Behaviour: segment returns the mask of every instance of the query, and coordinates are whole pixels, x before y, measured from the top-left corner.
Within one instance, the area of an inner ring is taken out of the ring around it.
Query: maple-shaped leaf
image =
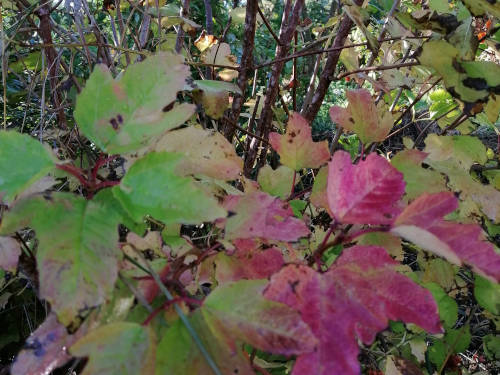
[[[359,352],[358,339],[366,344],[372,344],[377,333],[387,327],[390,319],[414,323],[431,332],[437,333],[441,331],[437,306],[430,292],[416,284],[410,279],[396,271],[399,263],[393,260],[382,247],[355,246],[345,250],[328,271],[322,274],[308,267],[301,265],[289,265],[273,276],[264,294],[269,299],[284,303],[300,312],[304,321],[310,326],[320,343],[316,351],[298,356],[292,375],[306,374],[325,375],[335,374],[356,375],[360,373],[360,365],[357,358]]]
[[[176,100],[177,92],[183,90],[186,80],[189,76],[189,68],[183,64],[184,60],[181,55],[168,52],[163,52],[149,57],[144,61],[129,66],[121,78],[117,80],[113,78],[108,68],[104,65],[97,65],[77,99],[76,107],[74,113],[75,119],[84,135],[104,151],[111,154],[128,152],[137,150],[145,146],[150,139],[182,124],[190,118],[194,112],[195,105],[185,103],[178,105],[167,111],[163,110]]]
[[[216,255],[213,260],[215,267],[215,278],[219,284],[242,279],[262,279],[270,277],[274,273],[278,271],[284,264],[284,259],[281,250],[275,247],[265,249],[261,249],[259,244],[253,240],[243,240],[250,242],[245,246],[241,246],[241,241],[235,241],[236,249],[232,254],[226,254],[222,252]]]
[[[304,168],[318,168],[329,160],[330,155],[327,141],[317,142],[313,142],[311,134],[311,128],[307,120],[297,113],[292,113],[289,118],[285,135],[273,132],[269,134],[269,141],[271,145],[277,152],[280,156],[280,162],[284,165],[296,170],[300,170]]]
[[[53,158],[48,148],[44,147],[43,144],[30,136],[13,131],[2,131],[0,134],[0,203],[3,199],[7,203],[11,203],[17,195],[25,190],[38,180],[45,175],[55,166]]]
[[[242,196],[232,195],[227,197],[224,203],[224,207],[230,212],[235,213],[227,219],[225,227],[226,233],[225,239],[262,238],[283,241],[294,241],[309,234],[309,230],[303,221],[294,217],[293,212],[288,203],[262,192],[254,192]]]
[[[310,198],[310,202],[317,207],[326,209],[330,214],[330,208],[329,208],[327,191],[328,173],[328,168],[324,165],[318,172],[315,177],[313,187]]]
[[[403,173],[406,186],[406,197],[408,200],[412,200],[424,193],[435,193],[447,190],[445,178],[438,172],[431,169],[426,169],[422,167],[422,163],[426,158],[428,154],[424,152],[414,149],[406,149],[396,154],[391,160],[391,164],[398,170]]]
[[[226,212],[218,204],[215,198],[208,196],[197,186],[192,178],[179,176],[178,166],[183,158],[181,154],[166,152],[150,152],[143,157],[135,161],[121,181],[120,185],[113,187],[113,193],[134,220],[141,221],[145,215],[150,215],[166,224],[170,223],[197,224],[204,221],[211,221],[225,216]]]
[[[350,154],[344,151],[337,151],[329,165],[327,191],[329,206],[337,221],[342,223],[363,224],[390,224],[401,211],[397,204],[404,193],[405,185],[403,174],[398,171],[384,158],[374,153],[369,154],[366,159],[355,165],[352,164]]]
[[[58,193],[45,197],[37,196],[21,201],[15,205],[13,209],[5,214],[0,227],[0,234],[8,234],[27,226],[33,228],[39,241],[36,256],[40,285],[40,297],[49,301],[61,322],[68,326],[81,311],[101,304],[113,287],[118,273],[117,258],[119,254],[118,243],[118,218],[115,213],[92,201],[66,193]]]
[[[242,159],[237,155],[233,146],[225,137],[218,132],[206,130],[197,127],[191,126],[182,129],[170,132],[164,135],[152,148],[156,151],[163,151],[183,153],[186,157],[179,161],[178,170],[184,174],[202,174],[214,178],[224,180],[232,180],[237,179],[242,171],[243,163]]]
[[[11,369],[11,375],[46,375],[52,373],[52,371],[70,361],[72,357],[68,352],[68,348],[86,332],[86,325],[82,325],[74,334],[69,334],[65,326],[58,322],[56,315],[52,312],[47,317],[43,323],[29,336],[23,348],[19,353]]]
[[[485,239],[482,228],[475,224],[462,224],[443,220],[444,216],[454,211],[458,206],[458,201],[452,192],[442,192],[434,194],[424,194],[411,203],[397,218],[394,223],[391,231],[425,249],[435,253],[458,265],[465,264],[471,266],[474,271],[495,281],[500,281],[500,254],[495,251],[493,245]]]
[[[263,297],[262,293],[267,283],[267,280],[242,280],[218,286],[208,297],[201,308],[189,316],[189,322],[200,338],[201,342],[221,374],[255,375],[246,356],[242,353],[241,344],[246,343],[257,349],[277,354],[290,355],[306,353],[314,350],[317,342],[308,326],[302,320],[298,312],[283,304],[271,301]],[[170,327],[158,346],[156,375],[165,374],[188,375],[213,373],[208,364],[181,321],[177,321],[174,325]]]
[[[96,374],[105,375],[149,375],[154,373],[155,361],[155,350],[156,344],[154,335],[151,329],[132,322],[117,322],[102,326],[90,332],[73,344],[70,349],[71,354],[80,357],[88,357],[89,359],[81,375],[92,375]]]
[[[346,130],[355,132],[363,143],[376,142],[383,141],[393,126],[393,119],[391,113],[385,108],[382,100],[377,106],[374,102],[369,91],[362,89],[357,90],[349,90],[345,92],[349,103],[347,108],[343,108],[338,106],[334,106],[330,108],[330,116],[332,120]]]

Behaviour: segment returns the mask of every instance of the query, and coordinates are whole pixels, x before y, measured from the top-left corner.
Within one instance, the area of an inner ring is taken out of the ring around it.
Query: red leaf
[[[397,204],[404,193],[405,185],[403,174],[398,171],[384,158],[373,153],[356,165],[352,165],[349,153],[342,151],[337,151],[329,165],[327,192],[330,208],[337,221],[344,223],[361,224],[390,224],[401,211]]]
[[[275,247],[263,250],[259,248],[259,244],[253,242],[252,248],[238,247],[233,255],[228,255],[220,252],[214,259],[216,270],[216,278],[219,284],[242,279],[261,279],[269,277],[280,269],[284,263],[283,255],[279,249]]]
[[[496,282],[500,281],[500,255],[494,249],[493,245],[486,240],[480,227],[474,224],[462,224],[443,220],[444,216],[458,208],[458,201],[452,192],[442,192],[434,194],[424,194],[411,203],[398,217],[395,221],[391,231],[411,241],[425,249],[444,257],[457,265],[466,264],[472,267],[474,271]]]
[[[271,145],[279,154],[281,163],[293,169],[298,170],[305,168],[318,168],[329,160],[330,154],[327,141],[319,142],[313,142],[311,134],[311,128],[307,121],[302,116],[297,113],[292,113],[289,119],[287,127],[286,134],[282,135],[274,132],[269,134],[269,141]]]
[[[292,375],[313,374],[319,375],[328,374],[356,375],[360,373],[360,366],[357,359],[359,351],[357,339],[368,345],[374,341],[376,333],[386,328],[389,320],[401,320],[414,323],[431,332],[441,332],[437,306],[429,291],[419,286],[405,276],[396,272],[397,263],[380,247],[356,246],[344,251],[330,270],[323,274],[301,265],[289,265],[273,276],[265,294],[268,299],[284,303],[298,310],[321,343],[315,352],[300,355],[297,359]]]
[[[279,199],[262,192],[256,192],[241,196],[228,196],[225,201],[224,206],[228,211],[235,213],[227,219],[226,226],[226,239],[261,238],[283,241],[294,241],[309,234],[309,230],[303,221],[294,217],[292,210],[288,204]]]

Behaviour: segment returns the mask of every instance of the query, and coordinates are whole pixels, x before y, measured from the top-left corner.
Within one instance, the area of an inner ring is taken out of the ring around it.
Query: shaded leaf
[[[233,283],[228,283],[218,287],[208,296],[201,308],[189,317],[190,322],[222,374],[254,375],[254,372],[241,350],[241,343],[246,343],[258,349],[278,354],[288,355],[305,353],[314,350],[317,342],[308,326],[303,322],[297,312],[282,304],[265,299],[261,294],[267,282],[263,280],[241,280]],[[177,321],[167,332],[159,344],[157,355],[157,375],[168,373],[179,375],[204,374],[212,373],[205,360],[180,321]]]
[[[28,226],[35,230],[39,243],[36,255],[40,286],[40,297],[49,301],[61,322],[68,326],[79,313],[102,303],[113,288],[117,275],[118,237],[118,217],[111,211],[92,201],[65,193],[56,193],[45,199],[39,196],[21,201],[4,216],[0,230],[2,234],[11,233],[18,229]],[[53,231],[57,227],[57,236]]]
[[[411,203],[398,217],[395,221],[391,231],[425,249],[445,258],[456,265],[467,264],[476,272],[498,282],[500,278],[500,254],[496,253],[492,244],[487,241],[480,226],[473,224],[461,224],[443,220],[444,216],[454,211],[458,206],[458,201],[452,193],[446,192],[432,194],[424,194]]]
[[[273,276],[265,294],[267,298],[284,303],[300,312],[305,322],[309,325],[321,344],[316,351],[301,355],[297,359],[292,374],[360,374],[360,367],[357,357],[359,350],[357,340],[370,345],[374,340],[376,334],[388,326],[390,320],[402,320],[417,324],[431,332],[441,332],[436,305],[430,293],[396,271],[398,263],[392,260],[382,247],[355,246],[344,251],[327,273],[321,274],[308,267],[297,265],[289,265]]]
[[[18,259],[21,254],[21,248],[19,243],[13,238],[0,236],[0,269],[11,272],[15,272],[17,268]]]
[[[327,193],[330,208],[336,220],[342,223],[363,224],[390,224],[400,211],[397,203],[404,193],[405,185],[402,174],[393,167],[386,159],[373,153],[369,154],[366,160],[362,160],[356,165],[351,164],[351,159],[349,153],[342,151],[337,151],[329,165]]]
[[[224,180],[230,180],[237,179],[242,171],[243,163],[242,159],[236,155],[234,148],[220,132],[205,130],[197,127],[191,126],[185,128],[170,132],[166,134],[160,139],[152,147],[154,151],[164,151],[181,153],[187,157],[180,160],[176,169],[183,174],[202,174],[214,178]]]
[[[130,66],[119,80],[113,79],[109,70],[103,65],[97,65],[77,99],[74,115],[80,129],[90,140],[107,153],[122,153],[136,150],[142,148],[150,139],[182,124],[190,118],[194,112],[194,105],[184,103],[176,106],[165,113],[164,108],[175,101],[177,92],[184,89],[186,79],[189,77],[189,68],[183,64],[183,56],[167,52],[163,52],[150,57],[143,61]]]
[[[393,126],[393,119],[391,114],[384,106],[383,100],[376,105],[373,100],[369,91],[362,89],[357,90],[349,90],[345,92],[349,103],[347,108],[335,106],[331,107],[329,111],[332,121],[338,124],[346,130],[355,132],[363,143],[376,142],[383,141]]]
[[[200,188],[196,186],[191,178],[181,177],[176,173],[179,163],[182,159],[182,155],[168,152],[152,152],[135,161],[119,184],[113,188],[113,193],[134,220],[141,221],[145,215],[150,215],[166,224],[171,223],[195,224],[205,221],[211,221],[226,215],[225,211],[219,206],[214,198],[206,196]]]
[[[500,315],[500,284],[492,282],[489,280],[479,276],[475,276],[474,292],[474,296],[480,305],[480,306],[484,308],[493,314]]]
[[[84,336],[71,346],[70,352],[77,357],[90,357],[81,375],[91,375],[95,374],[110,375],[148,375],[154,373],[155,351],[155,340],[152,330],[138,324],[130,322],[117,322],[99,327]]]
[[[311,132],[311,128],[307,121],[302,116],[297,113],[290,114],[285,135],[273,132],[269,134],[269,141],[272,147],[277,151],[280,156],[280,162],[285,165],[295,170],[299,170],[305,168],[318,168],[330,159],[330,155],[327,141],[317,142],[312,142]]]
[[[76,333],[72,334],[68,334],[66,327],[58,322],[55,313],[50,313],[45,320],[30,336],[26,341],[25,346],[18,355],[12,367],[11,371],[12,375],[46,375],[51,373],[52,371],[70,361],[72,357],[68,352],[68,348],[86,332],[85,326],[80,327]]]
[[[40,142],[27,135],[12,131],[2,131],[0,134],[0,201],[4,200],[7,203],[12,202],[17,195],[28,188],[34,183],[48,173],[54,166],[53,158],[48,148],[44,147]]]
[[[293,212],[288,203],[262,192],[257,192],[239,196],[232,195],[226,198],[224,205],[226,209],[234,214],[228,218],[225,226],[226,234],[225,239],[263,238],[284,241],[294,241],[309,234],[309,230],[302,220],[293,217]]]

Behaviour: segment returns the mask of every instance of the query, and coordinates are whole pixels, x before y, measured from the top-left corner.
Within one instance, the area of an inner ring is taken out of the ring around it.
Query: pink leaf
[[[18,259],[21,254],[21,249],[20,245],[14,238],[8,237],[0,236],[0,269],[3,269],[7,271],[14,272],[17,270]]]
[[[458,208],[458,201],[452,192],[442,192],[434,194],[424,194],[411,203],[397,218],[393,225],[392,232],[413,242],[417,245],[447,259],[451,262],[458,265],[465,264],[471,266],[474,271],[496,282],[500,282],[500,255],[494,249],[493,245],[486,240],[480,227],[474,224],[462,224],[443,220],[444,216]]]
[[[327,141],[317,142],[313,142],[311,135],[311,128],[307,121],[302,116],[297,113],[292,113],[289,119],[287,127],[286,134],[282,135],[274,132],[269,134],[269,141],[271,145],[279,154],[281,163],[295,170],[299,170],[305,168],[318,168],[329,160],[330,155]]]
[[[293,212],[288,203],[284,202],[279,199],[262,192],[256,192],[241,196],[228,196],[224,204],[225,208],[234,214],[227,219],[226,226],[226,239],[261,238],[283,241],[294,241],[309,234],[309,230],[303,221],[293,216]]]
[[[393,119],[391,113],[385,109],[382,101],[376,106],[370,94],[365,88],[359,90],[350,90],[346,92],[349,103],[348,107],[344,108],[336,106],[330,108],[330,116],[333,122],[338,124],[345,129],[349,131],[355,132],[363,143],[383,141],[393,126]]]
[[[220,253],[215,257],[214,261],[216,269],[216,273],[215,277],[219,284],[242,279],[260,279],[267,278],[276,272],[283,266],[284,262],[283,256],[281,252],[278,248],[261,249],[258,243],[252,240],[253,244],[252,248],[238,247],[232,256],[224,253]],[[242,241],[235,241],[237,243]]]
[[[55,314],[51,312],[46,319],[31,335],[27,340],[24,349],[19,353],[11,371],[13,375],[43,375],[51,373],[55,369],[63,365],[73,357],[68,354],[67,349],[82,336],[86,333],[86,325],[80,327],[76,333],[72,334],[68,334],[65,326],[59,323]]]
[[[384,158],[373,153],[356,165],[352,165],[349,153],[342,151],[337,151],[329,165],[327,192],[330,208],[336,220],[343,223],[362,224],[390,224],[401,211],[397,204],[404,193],[405,185],[403,174],[398,171]]]
[[[292,375],[307,374],[325,375],[336,374],[348,375],[361,373],[357,358],[359,352],[357,338],[366,344],[372,344],[377,333],[387,327],[389,319],[415,323],[428,331],[436,333],[441,331],[437,306],[429,291],[419,286],[405,276],[396,272],[397,263],[381,247],[355,246],[344,251],[330,270],[323,274],[301,265],[289,265],[273,276],[265,293],[266,297],[297,309],[320,342],[319,348],[315,352],[299,355],[293,370]]]

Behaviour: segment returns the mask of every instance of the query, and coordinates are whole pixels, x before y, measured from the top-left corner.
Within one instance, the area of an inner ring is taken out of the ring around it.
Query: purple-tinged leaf
[[[359,351],[357,339],[368,345],[373,342],[377,333],[387,327],[390,319],[414,323],[433,333],[441,332],[437,305],[433,299],[431,293],[396,271],[398,263],[391,259],[384,249],[379,247],[355,246],[344,251],[330,270],[323,274],[319,273],[308,267],[300,265],[289,265],[273,276],[265,294],[268,299],[284,303],[300,312],[304,321],[308,324],[320,343],[316,351],[300,355],[297,359],[292,374],[297,375],[307,374],[324,375],[330,374],[355,375],[360,374],[360,366],[357,357]]]
[[[357,164],[353,166],[349,153],[342,151],[337,151],[329,165],[327,192],[330,208],[336,220],[342,223],[363,224],[390,224],[401,211],[397,204],[404,193],[405,185],[403,174],[398,171],[384,158],[373,153],[368,155],[367,160],[362,160]]]

